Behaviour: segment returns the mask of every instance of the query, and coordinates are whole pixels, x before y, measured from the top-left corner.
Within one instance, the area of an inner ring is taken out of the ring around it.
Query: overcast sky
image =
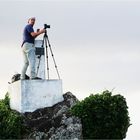
[[[139,119],[140,111],[139,113],[140,83],[140,10],[140,1],[136,0],[48,0],[44,1],[38,0],[19,0],[15,1],[9,0],[0,0],[0,74],[0,97],[7,91],[7,83],[15,72],[20,72],[22,65],[22,59],[20,46],[22,41],[22,32],[24,27],[27,23],[29,17],[35,16],[37,20],[34,29],[43,28],[43,24],[46,23],[51,25],[51,29],[48,29],[48,34],[60,73],[63,83],[63,91],[65,92],[70,91],[80,99],[82,99],[88,96],[92,93],[100,92],[106,89],[113,90],[114,95],[118,93],[126,97],[128,103],[132,125],[129,129],[128,133],[127,140],[131,140],[133,139],[137,140],[140,138],[139,133],[139,129],[140,123]],[[42,39],[41,35],[38,39]]]

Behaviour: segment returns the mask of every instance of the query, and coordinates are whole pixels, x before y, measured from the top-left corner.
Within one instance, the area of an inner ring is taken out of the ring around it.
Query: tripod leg
[[[49,79],[49,64],[48,55],[48,51],[47,40],[45,39],[45,35],[44,37],[46,49],[46,53],[47,65],[47,71],[48,81]]]
[[[54,56],[51,46],[47,35],[47,39],[50,50],[53,60],[56,70],[59,80],[60,78],[59,71],[58,70]]]

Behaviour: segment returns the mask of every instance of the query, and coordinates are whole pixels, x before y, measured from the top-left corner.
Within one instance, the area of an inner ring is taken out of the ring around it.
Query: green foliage
[[[71,110],[71,112],[72,114],[81,118],[83,129],[83,135],[84,139],[122,139],[126,137],[126,133],[128,128],[130,125],[130,119],[128,115],[128,109],[125,98],[123,96],[119,95],[115,95],[113,96],[111,92],[107,91],[105,91],[101,94],[91,95],[75,105]]]
[[[17,112],[10,109],[9,101],[9,97],[8,94],[6,94],[5,99],[1,100],[0,101],[0,139],[14,139],[21,138],[21,133],[23,129],[24,131],[24,128],[22,126],[22,118],[18,112],[17,114]]]

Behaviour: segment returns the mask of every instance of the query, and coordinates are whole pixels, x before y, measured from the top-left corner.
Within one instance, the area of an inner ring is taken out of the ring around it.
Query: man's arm
[[[30,34],[35,38],[40,35],[40,34],[45,33],[46,30],[44,29],[42,29],[37,32],[31,32]]]

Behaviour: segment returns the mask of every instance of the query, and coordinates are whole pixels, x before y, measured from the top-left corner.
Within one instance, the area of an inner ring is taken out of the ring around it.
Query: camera
[[[44,24],[44,29],[49,28],[50,28],[50,25]]]

